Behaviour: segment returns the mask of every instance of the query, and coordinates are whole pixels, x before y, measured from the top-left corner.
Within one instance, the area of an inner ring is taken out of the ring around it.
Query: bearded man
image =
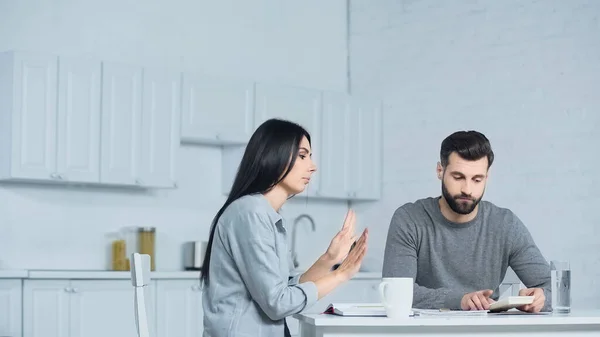
[[[475,131],[458,131],[445,138],[441,145],[440,160],[437,164],[437,175],[442,183],[442,196],[421,199],[403,205],[396,210],[391,220],[387,236],[382,273],[382,277],[412,277],[414,282],[413,307],[425,309],[486,310],[499,298],[499,287],[505,276],[508,266],[512,268],[526,288],[519,291],[521,296],[534,296],[534,303],[518,307],[520,311],[530,312],[551,311],[551,285],[550,266],[539,250],[528,230],[517,216],[507,208],[502,208],[482,199],[494,155],[489,140],[482,133]]]

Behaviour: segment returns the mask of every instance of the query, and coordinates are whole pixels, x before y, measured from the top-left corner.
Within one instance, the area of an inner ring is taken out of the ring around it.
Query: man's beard
[[[483,193],[478,199],[474,198],[470,195],[462,194],[456,196],[452,196],[447,189],[443,181],[442,182],[442,194],[444,198],[449,206],[454,212],[459,214],[464,215],[470,214],[474,210],[481,200],[483,196]],[[470,201],[459,200],[459,198],[468,198]]]

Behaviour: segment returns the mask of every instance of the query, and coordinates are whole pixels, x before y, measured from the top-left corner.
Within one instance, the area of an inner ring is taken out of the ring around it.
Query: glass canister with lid
[[[155,271],[155,247],[156,227],[138,227],[138,245],[139,245],[138,249],[140,254],[148,254],[151,259],[151,271]]]

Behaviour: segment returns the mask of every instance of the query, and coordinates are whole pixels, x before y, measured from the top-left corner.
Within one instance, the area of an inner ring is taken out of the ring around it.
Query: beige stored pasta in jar
[[[139,254],[148,254],[151,259],[151,271],[155,271],[155,231],[156,233],[155,227],[140,227],[138,230]]]

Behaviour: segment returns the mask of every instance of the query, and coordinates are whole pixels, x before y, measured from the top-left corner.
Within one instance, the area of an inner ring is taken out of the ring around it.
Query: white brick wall
[[[600,297],[600,216],[596,209],[599,202],[600,179],[597,174],[600,133],[600,1],[530,1],[460,0],[444,1],[352,0],[351,5],[351,87],[354,93],[379,94],[387,101],[384,119],[384,197],[380,203],[358,205],[360,218],[372,227],[370,257],[381,260],[389,221],[395,209],[405,202],[440,193],[440,184],[435,175],[441,140],[452,132],[461,129],[477,129],[489,136],[496,156],[485,198],[515,211],[528,227],[547,259],[567,259],[571,261],[573,272],[573,306],[578,307],[594,306]]]

